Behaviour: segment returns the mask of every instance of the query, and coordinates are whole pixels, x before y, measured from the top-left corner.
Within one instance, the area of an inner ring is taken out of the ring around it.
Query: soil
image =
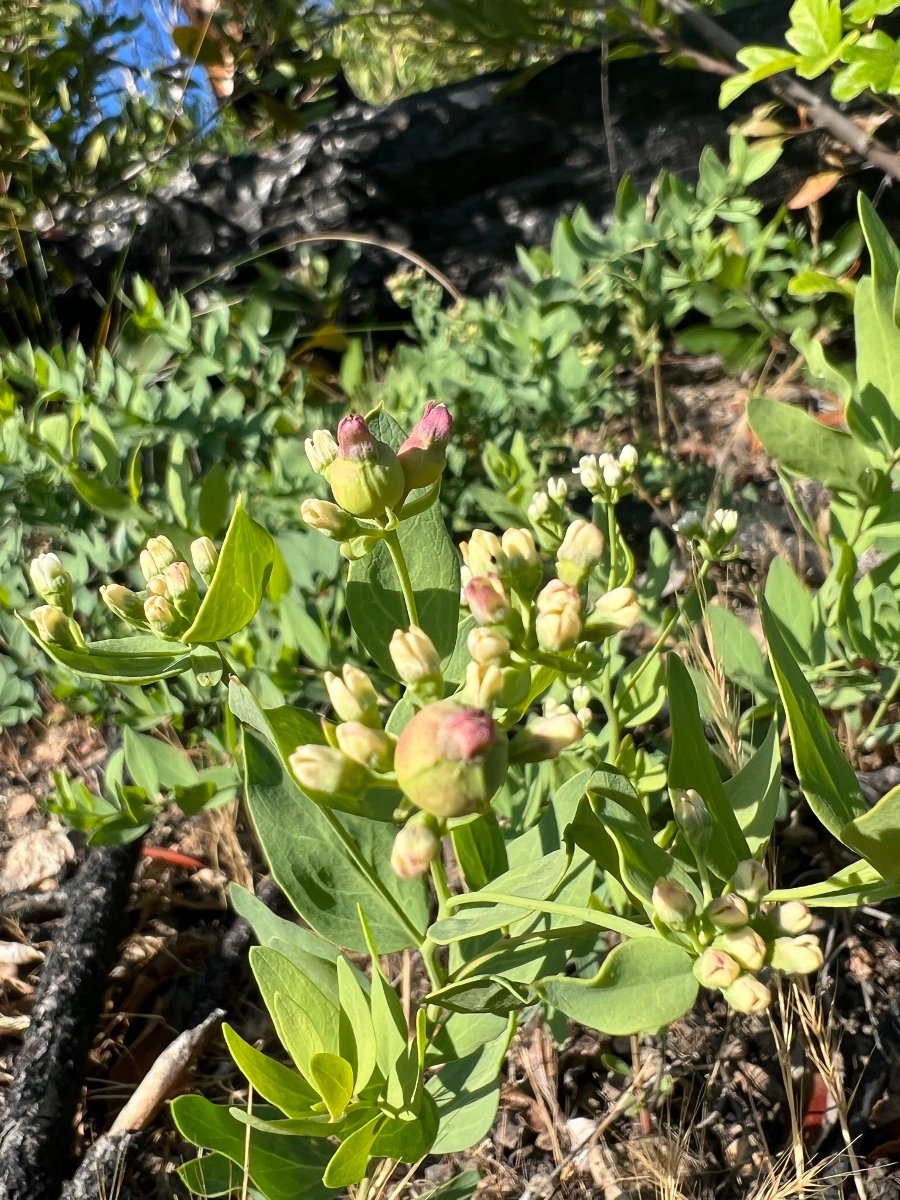
[[[826,967],[807,985],[783,986],[768,1015],[737,1016],[709,994],[662,1038],[624,1039],[530,1022],[521,1029],[507,1058],[500,1113],[488,1139],[455,1160],[426,1160],[407,1187],[414,1196],[470,1167],[480,1171],[479,1197],[531,1200],[588,1196],[610,1200],[823,1197],[900,1199],[900,903],[850,913],[822,911],[814,928],[826,946]],[[183,819],[174,811],[163,812],[148,837],[131,895],[132,931],[121,946],[85,1074],[74,1136],[78,1156],[105,1130],[192,1012],[198,1012],[233,920],[225,896],[229,881],[260,888],[263,862],[237,807]],[[65,904],[65,889],[85,851],[83,837],[65,830],[39,806],[61,768],[93,787],[107,755],[103,735],[94,725],[54,708],[39,722],[0,734],[0,1107],[25,1030],[39,973]],[[767,489],[766,467],[750,445],[733,383],[710,382],[706,393],[696,363],[673,410],[696,415],[676,430],[674,451],[687,459],[713,455],[720,470],[751,461],[758,487]],[[186,1152],[163,1110],[145,1129],[119,1185],[119,1195],[137,1200],[184,1197],[174,1169]],[[197,1061],[178,1076],[174,1091],[196,1090],[214,1100],[241,1103],[245,1088],[217,1032],[210,1034]],[[229,1020],[261,1048],[274,1050],[274,1038],[249,976],[245,953],[233,953],[227,981]],[[782,882],[837,866],[801,810],[780,836]],[[760,517],[762,557],[772,557],[772,531],[792,532],[775,510]],[[747,544],[747,571],[754,573],[753,545]],[[284,912],[283,901],[271,887],[272,905]]]

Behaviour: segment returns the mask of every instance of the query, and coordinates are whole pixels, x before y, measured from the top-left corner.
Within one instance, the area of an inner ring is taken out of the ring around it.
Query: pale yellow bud
[[[602,560],[605,544],[604,535],[596,525],[580,518],[570,523],[557,553],[557,575],[563,582],[580,588],[587,579],[592,569]]]
[[[581,597],[577,589],[557,579],[549,582],[538,595],[536,600],[537,616],[535,622],[535,631],[540,649],[552,652],[559,652],[573,648],[579,641],[583,630]]]
[[[769,889],[768,873],[765,865],[754,859],[750,859],[739,862],[731,882],[731,889],[751,903],[758,903]]]
[[[801,901],[788,901],[775,907],[769,915],[778,930],[785,935],[796,935],[804,933],[810,928],[813,918],[808,905]]]
[[[773,968],[789,974],[810,974],[819,971],[824,963],[824,958],[818,938],[811,934],[802,934],[796,937],[776,938],[771,948],[770,964]]]
[[[737,929],[733,929],[719,935],[713,943],[713,948],[722,950],[736,960],[744,970],[753,972],[759,970],[765,963],[767,952],[766,943],[758,933],[748,926]]]
[[[554,758],[581,739],[584,732],[583,726],[576,715],[569,712],[561,712],[551,716],[535,717],[525,727],[515,734],[510,743],[509,755],[512,762],[539,762]]]
[[[723,995],[730,1006],[739,1012],[749,1014],[762,1012],[770,1005],[772,996],[768,987],[752,975],[745,974],[738,977],[736,981],[723,990]]]
[[[619,587],[598,598],[585,622],[585,634],[595,640],[612,636],[632,628],[641,618],[641,610],[635,591],[629,587]]]
[[[467,647],[470,655],[475,663],[499,666],[505,666],[508,662],[511,648],[508,639],[494,629],[488,626],[479,626],[470,631],[467,638]]]
[[[348,721],[336,726],[335,735],[340,749],[347,757],[374,772],[381,773],[389,772],[393,765],[394,742],[385,732],[372,728],[358,721]]]
[[[739,895],[726,894],[713,900],[706,908],[705,915],[714,926],[719,929],[736,929],[747,925],[749,918],[747,902]]]
[[[491,574],[499,575],[506,560],[500,539],[492,532],[480,529],[474,529],[468,542],[460,543],[460,549],[464,562],[471,572],[473,577],[484,576]]]
[[[669,878],[659,878],[654,886],[652,893],[652,902],[655,913],[662,923],[673,929],[683,929],[695,914],[695,902],[684,886],[679,881]]]
[[[438,686],[442,684],[440,657],[433,643],[426,633],[418,625],[411,625],[408,631],[396,630],[392,636],[389,646],[389,653],[400,680],[408,686],[415,688],[429,685]]]
[[[726,988],[736,981],[740,975],[741,969],[738,963],[724,951],[716,950],[711,948],[704,951],[695,961],[692,968],[695,977],[702,986],[711,989],[722,989]]]
[[[504,671],[496,665],[472,662],[467,665],[463,694],[460,699],[477,708],[489,711],[499,703],[504,690]]]
[[[331,703],[335,713],[340,720],[345,722],[356,721],[375,729],[381,727],[377,694],[371,681],[364,671],[350,664],[345,664],[342,669],[342,676],[338,677],[330,672],[324,673],[324,683]]]

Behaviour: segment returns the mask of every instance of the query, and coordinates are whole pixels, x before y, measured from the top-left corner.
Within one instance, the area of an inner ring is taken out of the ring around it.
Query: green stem
[[[418,626],[418,617],[415,596],[404,555],[396,529],[384,535],[384,541],[388,548],[398,579],[408,615],[410,624]]]
[[[878,727],[900,692],[900,671],[895,676],[873,716],[864,729],[860,740],[864,742]]]
[[[607,721],[606,728],[609,741],[608,755],[611,762],[615,762],[618,754],[621,735],[621,728],[618,714],[614,698],[611,676],[612,670],[611,663],[607,661],[604,671],[601,695],[600,699],[606,715]]]
[[[532,931],[516,936],[500,938],[481,954],[465,963],[454,975],[452,982],[456,983],[471,975],[478,974],[482,967],[487,964],[501,951],[505,952],[511,949],[531,943],[541,943],[565,938],[575,940],[594,930],[595,924],[583,922],[577,925],[555,928],[536,933]]]
[[[585,923],[618,932],[629,937],[652,937],[657,936],[656,932],[651,926],[641,925],[611,913],[550,901],[499,893],[491,891],[489,903],[494,904],[505,904],[515,908],[571,918],[580,924]],[[476,903],[486,904],[486,898],[477,892],[452,896],[450,904],[453,908]]]

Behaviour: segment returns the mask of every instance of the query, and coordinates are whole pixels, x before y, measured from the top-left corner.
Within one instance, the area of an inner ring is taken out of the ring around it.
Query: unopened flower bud
[[[602,473],[603,481],[607,488],[612,490],[620,486],[625,476],[625,473],[619,461],[610,456],[609,460],[602,465]]]
[[[568,494],[568,486],[565,479],[561,477],[551,477],[547,482],[546,487],[546,491],[551,501],[557,504],[561,504],[565,502]]]
[[[578,717],[570,712],[560,712],[551,716],[536,717],[514,735],[510,743],[509,753],[511,761],[517,763],[545,761],[554,758],[583,737],[584,729]]]
[[[383,517],[386,510],[395,508],[404,494],[405,482],[402,468],[393,449],[372,434],[364,418],[356,414],[343,417],[338,426],[338,452],[326,474],[336,503],[347,512],[359,518],[372,519]]]
[[[196,615],[199,608],[200,601],[197,587],[192,577],[187,563],[181,561],[170,564],[164,574],[168,596],[177,612],[188,621],[192,621]]]
[[[375,729],[358,721],[348,721],[336,726],[335,734],[340,750],[349,758],[374,772],[382,774],[391,771],[393,764],[394,741],[380,729]]]
[[[557,553],[557,576],[565,583],[580,588],[584,584],[593,568],[602,560],[605,544],[604,535],[595,524],[581,519],[575,519],[568,527]]]
[[[778,931],[786,935],[794,936],[805,933],[811,926],[813,918],[810,909],[804,902],[794,900],[778,905],[771,911],[769,915]]]
[[[144,610],[144,604],[139,595],[130,589],[119,584],[102,585],[99,590],[101,598],[112,612],[129,623],[146,626],[146,620]]]
[[[758,903],[769,889],[768,873],[765,865],[754,859],[740,861],[731,880],[731,890],[751,903]]]
[[[146,593],[151,596],[158,596],[167,597],[168,589],[164,573],[157,573],[149,578],[146,582]]]
[[[796,937],[788,937],[776,938],[771,947],[770,964],[773,968],[788,974],[809,974],[819,971],[824,963],[824,958],[818,938],[811,934],[802,934]]]
[[[62,564],[58,556],[53,553],[43,553],[32,560],[29,570],[32,583],[36,593],[48,604],[61,609],[68,616],[72,616],[73,608],[73,590],[71,577]]]
[[[695,977],[702,986],[711,989],[723,989],[728,987],[736,981],[741,973],[740,965],[729,955],[723,951],[710,949],[704,951],[694,962],[692,970]]]
[[[332,433],[326,429],[318,429],[305,441],[304,446],[310,465],[315,473],[327,475],[329,468],[337,456],[338,452],[338,445]]]
[[[636,448],[630,444],[625,444],[619,453],[618,458],[619,464],[627,474],[632,474],[635,470],[638,464],[638,453]]]
[[[587,617],[585,624],[585,634],[596,641],[631,629],[641,618],[641,610],[635,591],[629,587],[618,587],[598,598]]]
[[[424,687],[441,688],[443,683],[439,655],[433,643],[426,633],[418,625],[411,625],[408,631],[396,630],[392,636],[389,645],[389,652],[399,679],[410,688],[419,689]]]
[[[707,532],[710,538],[730,540],[736,534],[739,518],[735,509],[717,509],[710,521]]]
[[[509,660],[510,648],[510,643],[501,633],[492,628],[485,626],[479,626],[470,631],[467,638],[467,647],[470,655],[475,663],[487,665],[505,666]]]
[[[772,997],[770,989],[753,975],[743,974],[733,983],[723,990],[723,995],[730,1006],[737,1011],[748,1014],[759,1013],[769,1007]]]
[[[683,831],[689,837],[708,833],[711,827],[710,817],[702,798],[696,790],[691,788],[678,793],[673,804],[673,810],[676,821]]]
[[[345,664],[342,669],[342,676],[338,677],[330,672],[324,673],[324,683],[332,706],[337,717],[344,722],[359,722],[373,729],[380,729],[381,723],[378,708],[377,694],[371,681],[364,671],[350,664]]]
[[[585,455],[580,458],[579,465],[574,472],[579,475],[582,486],[594,496],[602,490],[602,474],[596,455]]]
[[[671,527],[687,541],[697,541],[705,537],[706,531],[702,515],[693,510],[687,510]]]
[[[474,576],[465,586],[463,596],[475,620],[481,625],[501,625],[513,614],[511,604],[501,581],[496,575]]]
[[[533,521],[538,521],[549,513],[551,506],[550,498],[546,492],[541,491],[535,493],[527,511],[529,518]]]
[[[146,547],[146,552],[155,565],[155,573],[163,573],[169,565],[178,560],[178,555],[172,542],[168,537],[160,535],[147,540]]]
[[[440,853],[441,841],[431,822],[417,818],[430,816],[430,814],[416,814],[398,831],[393,844],[391,855],[391,868],[401,878],[412,878],[423,874]]]
[[[163,596],[151,594],[144,604],[144,612],[146,620],[152,630],[156,633],[164,636],[175,637],[185,626],[167,598]]]
[[[540,584],[543,572],[542,563],[531,531],[523,528],[514,528],[504,532],[501,538],[501,545],[505,561],[504,576],[508,579],[509,585],[515,592],[531,596]]]
[[[504,690],[504,671],[496,665],[471,662],[467,665],[463,694],[465,701],[475,707],[489,711],[499,704]]]
[[[312,799],[326,801],[330,797],[342,795],[355,795],[365,790],[372,781],[368,771],[364,766],[348,757],[339,749],[329,746],[309,744],[297,748],[289,757],[289,763],[294,775],[301,787]]]
[[[452,429],[452,419],[445,405],[428,400],[422,417],[399,448],[397,454],[404,476],[407,491],[429,486],[440,478],[446,463],[446,449]]]
[[[394,763],[398,785],[414,804],[442,820],[487,811],[492,798],[505,781],[508,762],[508,741],[487,712],[448,701],[441,701],[428,705],[415,714],[400,734],[396,747]]]
[[[652,902],[655,913],[662,923],[675,930],[684,929],[695,913],[695,902],[684,886],[677,880],[669,878],[659,878],[654,886],[652,893]]]
[[[209,586],[215,573],[219,557],[217,549],[211,539],[204,536],[192,542],[190,548],[191,559],[196,570],[205,583]]]
[[[501,541],[493,532],[475,528],[467,542],[461,542],[460,549],[464,563],[469,568],[472,577],[492,575],[499,577],[506,565],[506,558]]]
[[[758,970],[764,965],[767,953],[766,943],[758,933],[748,926],[742,928],[732,929],[719,935],[713,943],[713,948],[722,950],[736,960],[744,970],[753,972]]]
[[[358,535],[362,528],[350,514],[336,504],[328,501],[316,499],[306,499],[301,503],[300,514],[305,524],[333,540],[346,541]]]
[[[73,618],[69,617],[60,607],[48,604],[35,608],[30,615],[35,625],[40,639],[45,643],[67,649],[77,649],[83,646],[83,639]]]
[[[590,705],[592,698],[590,688],[582,684],[575,686],[572,690],[572,706],[576,711]]]
[[[581,597],[577,589],[558,579],[550,581],[539,593],[536,600],[537,615],[535,621],[535,631],[539,645],[544,651],[559,652],[573,648],[579,641],[583,630]]]
[[[740,895],[727,894],[713,900],[707,907],[704,914],[717,929],[733,929],[740,928],[748,924],[749,914],[747,903]]]

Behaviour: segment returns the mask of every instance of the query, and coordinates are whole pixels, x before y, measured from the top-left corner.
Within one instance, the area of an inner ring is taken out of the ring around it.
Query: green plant
[[[247,893],[234,892],[234,904],[252,923],[261,944],[250,956],[256,978],[292,1068],[253,1049],[229,1029],[228,1046],[262,1104],[228,1110],[200,1097],[183,1097],[173,1108],[181,1132],[209,1153],[182,1168],[189,1187],[206,1196],[228,1190],[241,1170],[268,1200],[295,1195],[301,1164],[311,1192],[382,1176],[381,1162],[465,1149],[485,1133],[497,1109],[501,1060],[520,1015],[543,1003],[610,1034],[664,1027],[692,1006],[700,986],[720,991],[740,1011],[760,1011],[771,999],[760,969],[812,972],[823,962],[805,901],[793,893],[778,905],[763,862],[776,817],[781,769],[775,721],[740,768],[725,776],[706,739],[691,675],[677,654],[659,655],[691,603],[665,617],[655,643],[626,663],[620,640],[641,616],[632,557],[615,515],[639,465],[634,450],[579,462],[579,482],[591,498],[593,520],[572,516],[564,481],[552,480],[533,507],[531,528],[475,532],[464,546],[464,609],[460,610],[460,565],[436,503],[451,426],[446,408],[431,405],[409,437],[385,414],[343,418],[336,438],[320,430],[306,443],[312,468],[327,481],[333,498],[304,503],[304,520],[339,544],[349,564],[347,606],[356,633],[388,683],[380,696],[369,673],[351,666],[324,678],[333,719],[282,704],[267,709],[234,677],[228,705],[242,724],[246,804],[270,868],[309,930],[273,917]],[[144,592],[106,586],[102,598],[138,632],[110,644],[82,642],[65,573],[53,559],[37,559],[32,576],[46,603],[23,621],[51,655],[88,675],[152,679],[163,671],[217,673],[229,660],[225,640],[255,616],[274,557],[273,539],[238,506],[219,553],[204,539],[191,549],[198,582],[166,538],[151,538],[141,556]],[[801,705],[805,743],[796,734],[796,709],[785,699],[799,767],[810,802],[832,831],[847,835],[827,811],[849,768],[808,705]],[[626,732],[659,714],[667,695],[672,736],[665,774],[671,803],[640,792],[642,771]],[[687,516],[679,528],[697,557],[696,598],[714,564],[728,556],[737,515],[721,511],[709,523]],[[431,988],[422,1007],[404,1009],[379,967],[380,954],[417,949]],[[812,903],[857,903],[878,869],[862,862],[849,880],[803,891]],[[865,857],[880,865],[888,850],[844,796]],[[807,769],[807,742],[824,761],[830,792]],[[771,636],[775,673],[791,669],[776,635]],[[346,953],[368,953],[372,974],[358,973]],[[462,886],[451,887],[444,862],[452,854]],[[571,957],[582,963],[583,979],[563,973]],[[600,931],[615,931],[622,944],[606,950]],[[424,875],[431,874],[437,911],[432,912]]]

